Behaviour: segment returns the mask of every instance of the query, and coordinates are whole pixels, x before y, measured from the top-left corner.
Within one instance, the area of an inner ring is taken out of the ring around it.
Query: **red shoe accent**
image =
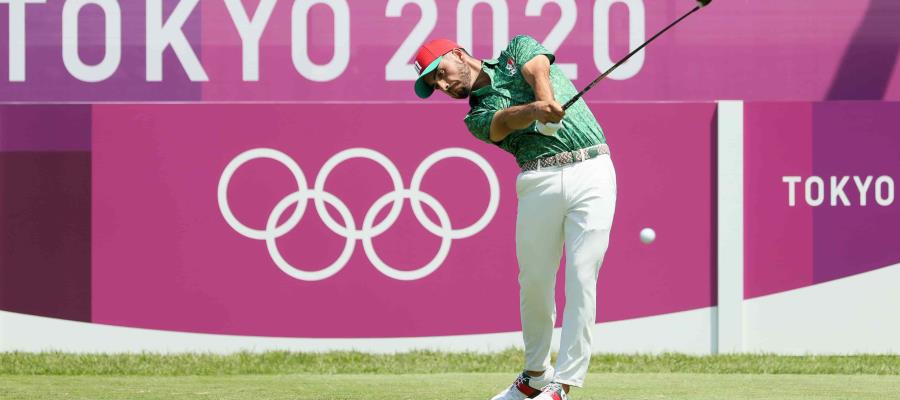
[[[517,379],[515,384],[518,390],[529,398],[533,398],[539,395],[541,391],[530,386],[528,384],[529,379],[524,376],[521,376]]]

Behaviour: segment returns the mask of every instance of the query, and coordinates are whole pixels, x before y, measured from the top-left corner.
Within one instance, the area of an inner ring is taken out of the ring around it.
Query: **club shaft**
[[[571,99],[563,106],[563,110],[567,109],[579,99],[596,84],[610,74],[620,66],[658,37],[671,28],[701,8],[699,5],[660,31],[653,36],[614,65],[593,81],[586,87]]]

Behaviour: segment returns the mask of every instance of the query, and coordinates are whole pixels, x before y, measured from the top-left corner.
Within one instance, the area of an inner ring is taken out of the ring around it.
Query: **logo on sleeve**
[[[516,62],[512,57],[508,58],[506,66],[507,72],[509,76],[513,76],[515,75],[517,71]]]

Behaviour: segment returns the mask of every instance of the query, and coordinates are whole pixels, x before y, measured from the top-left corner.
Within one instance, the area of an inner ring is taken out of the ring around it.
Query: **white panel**
[[[411,338],[361,339],[313,339],[240,336],[188,333],[121,327],[64,320],[0,311],[0,351],[24,351],[33,352],[53,350],[75,352],[123,353],[144,351],[164,353],[195,352],[230,353],[240,351],[254,351],[283,350],[309,352],[340,350],[355,350],[374,353],[388,353],[424,349],[448,351],[469,351],[492,352],[522,345],[521,332],[455,336]],[[595,327],[595,352],[639,353],[670,351],[700,354],[709,353],[711,310],[707,308],[631,320],[600,324]],[[559,348],[557,339],[554,349]],[[559,329],[555,332],[558,340]]]
[[[717,197],[718,213],[717,217],[718,245],[717,304],[718,322],[716,330],[717,337],[714,352],[723,353],[739,352],[743,351],[742,338],[742,304],[744,295],[743,288],[743,159],[743,123],[744,109],[742,101],[719,101],[718,106],[718,134]]]
[[[900,263],[892,266],[828,282],[748,300],[744,304],[745,320],[745,350],[752,352],[771,352],[786,354],[900,353],[900,267]]]
[[[594,331],[594,340],[593,349],[594,353],[654,353],[673,352],[702,355],[712,353],[712,334],[715,323],[714,314],[715,308],[704,308],[700,309],[596,325]]]

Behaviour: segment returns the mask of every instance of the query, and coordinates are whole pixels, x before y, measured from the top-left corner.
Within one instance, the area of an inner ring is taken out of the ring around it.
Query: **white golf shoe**
[[[510,386],[503,391],[492,398],[491,400],[523,400],[529,398],[534,398],[541,394],[541,389],[551,383],[555,374],[554,368],[550,367],[540,377],[532,377],[523,371]]]

